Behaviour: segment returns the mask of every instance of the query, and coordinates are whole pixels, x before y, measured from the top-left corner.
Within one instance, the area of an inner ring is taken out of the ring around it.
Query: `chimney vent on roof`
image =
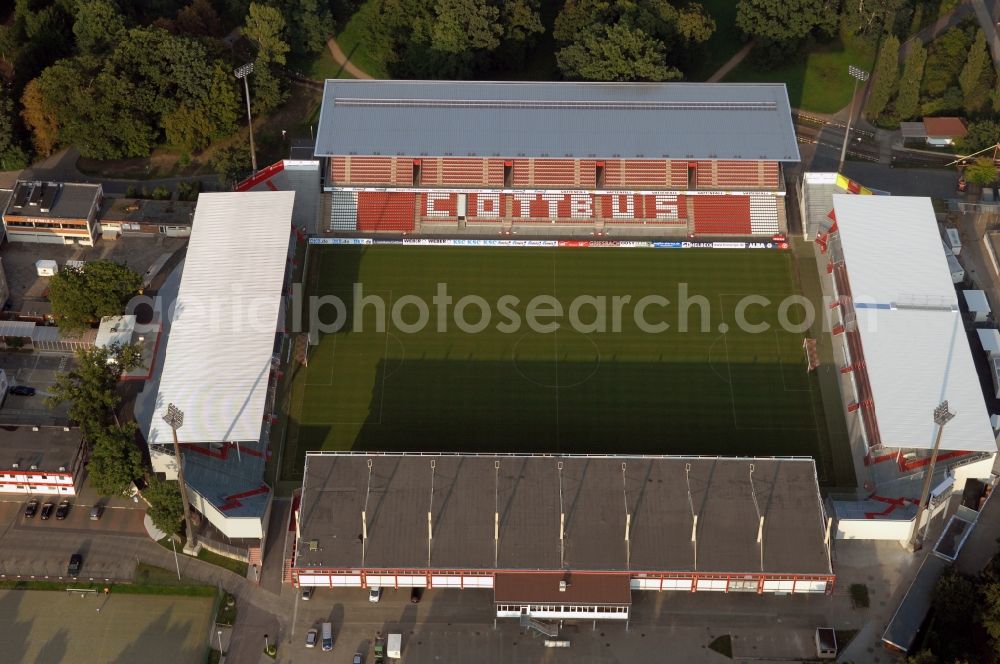
[[[559,591],[562,592],[566,592],[568,583],[564,580],[560,580],[559,583]]]
[[[15,470],[19,468],[19,463],[16,463],[16,462],[11,465],[12,469],[16,469]]]
[[[318,549],[318,540],[314,539],[310,540],[309,541],[309,550],[312,551],[317,551]]]
[[[33,426],[32,429],[33,432],[37,432],[39,431],[39,427],[37,426]]]
[[[66,467],[64,466],[60,466],[59,469],[60,472],[64,472],[66,471]]]
[[[30,466],[30,470],[37,470],[38,468],[39,467],[35,464],[33,464]]]

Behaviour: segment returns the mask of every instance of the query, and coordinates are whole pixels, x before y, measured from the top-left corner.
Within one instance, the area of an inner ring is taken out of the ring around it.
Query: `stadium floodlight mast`
[[[867,81],[869,77],[869,72],[865,71],[860,68],[853,65],[849,65],[849,75],[855,79],[850,110],[840,157],[838,168],[838,173],[842,172],[846,156],[847,147],[853,118],[858,83]]]
[[[926,471],[920,501],[914,522],[909,543],[909,550],[916,551],[920,548],[920,522],[929,500],[930,487],[941,442],[944,426],[954,417],[954,413],[949,411],[948,401],[945,400],[934,409],[933,416],[934,422],[937,426],[937,431],[930,461]]]
[[[243,80],[244,84],[247,109],[250,147],[253,173],[257,173],[257,166],[252,125],[250,97],[248,83],[248,77],[254,70],[254,63],[250,62],[235,69],[234,72],[235,77]]]
[[[183,473],[183,466],[178,438],[177,430],[183,426],[184,414],[175,404],[169,403],[163,419],[171,428],[173,440],[174,453],[177,464],[178,480],[183,506],[183,510],[187,533],[187,542],[184,552],[193,551],[197,548],[197,536],[192,523],[185,479]]]

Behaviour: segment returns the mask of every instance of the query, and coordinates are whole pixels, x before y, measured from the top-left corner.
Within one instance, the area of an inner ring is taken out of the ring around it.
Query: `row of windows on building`
[[[520,613],[523,609],[527,608],[530,613],[550,612],[567,613],[591,613],[595,614],[600,613],[628,613],[629,609],[627,606],[562,605],[525,605],[497,604],[497,612],[505,612]]]
[[[71,229],[75,230],[88,228],[88,224],[84,222],[42,222],[20,221],[8,221],[5,222],[8,227],[44,228],[59,229]]]

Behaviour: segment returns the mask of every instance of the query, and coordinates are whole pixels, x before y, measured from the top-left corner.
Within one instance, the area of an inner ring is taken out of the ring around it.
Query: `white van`
[[[332,624],[329,622],[323,622],[321,628],[321,646],[323,651],[331,651],[333,648]]]

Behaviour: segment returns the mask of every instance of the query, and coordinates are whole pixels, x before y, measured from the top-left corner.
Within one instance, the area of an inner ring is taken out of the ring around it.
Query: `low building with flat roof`
[[[3,212],[3,218],[8,240],[12,242],[26,242],[92,245],[100,230],[97,214],[103,194],[102,186],[98,184],[70,183],[22,180],[17,182]]]
[[[62,427],[2,426],[0,430],[0,493],[76,495],[82,480],[82,469],[86,457],[82,434],[78,428]]]
[[[812,458],[757,458],[312,452],[307,454],[301,498],[296,516],[297,539],[291,564],[293,578],[299,586],[495,588],[506,604],[531,604],[527,590],[519,599],[517,589],[552,575],[599,575],[590,597],[574,596],[573,606],[614,606],[604,589],[828,593],[834,584],[825,519]],[[555,594],[539,604],[552,605],[560,596]]]

